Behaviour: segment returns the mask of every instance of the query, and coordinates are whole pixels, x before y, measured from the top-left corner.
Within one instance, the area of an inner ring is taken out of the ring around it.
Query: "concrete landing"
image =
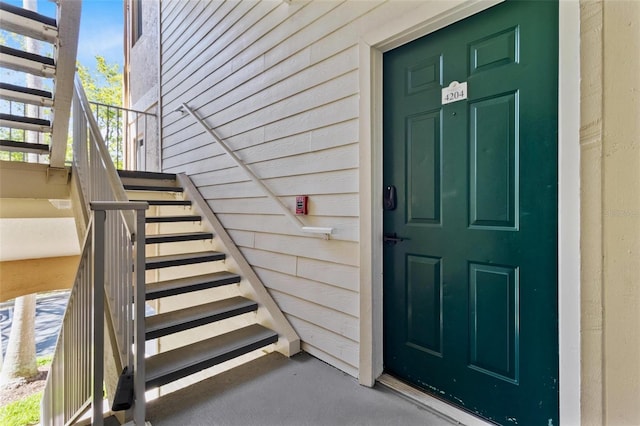
[[[370,388],[359,385],[356,379],[303,352],[289,359],[277,353],[273,353],[209,379],[150,402],[147,409],[147,419],[155,426],[224,426],[228,425],[249,426],[290,426],[389,425],[451,426],[457,423],[405,399],[394,392],[381,386]]]

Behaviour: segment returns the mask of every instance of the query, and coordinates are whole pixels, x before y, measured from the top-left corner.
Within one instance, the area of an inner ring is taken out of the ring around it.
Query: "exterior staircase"
[[[0,127],[8,129],[11,138],[0,138],[0,151],[20,152],[44,155],[49,155],[49,164],[55,168],[63,168],[65,159],[77,47],[81,2],[71,1],[58,1],[58,19],[50,17],[0,1],[0,28],[48,44],[53,53],[51,57],[6,46],[0,44],[0,66],[17,72],[51,80],[51,90],[44,90],[34,87],[27,87],[4,82],[0,83],[0,98],[15,104],[16,107],[0,113]],[[14,130],[37,132],[37,141],[13,137],[14,134],[24,134]],[[35,106],[36,113],[30,111],[25,105]]]
[[[206,218],[194,211],[193,201],[185,198],[184,191],[174,174],[118,171],[130,201],[147,201],[150,206],[146,218],[146,266],[147,272],[146,301],[156,307],[157,314],[146,317],[146,340],[158,339],[160,352],[146,358],[146,389],[156,388],[248,353],[275,345],[279,339],[278,333],[258,323],[260,305],[244,287],[242,278],[234,269],[216,239],[211,227]]]
[[[52,80],[49,91],[7,82],[0,83],[0,98],[18,106],[0,111],[0,126],[9,130],[8,135],[38,132],[37,142],[28,138],[0,140],[0,152],[36,153],[38,164],[25,164],[32,156],[23,155],[24,162],[0,161],[2,198],[26,192],[24,173],[37,174],[36,189],[59,181],[62,191],[20,197],[69,200],[77,231],[81,243],[78,267],[43,398],[41,421],[43,425],[84,424],[90,415],[92,424],[104,424],[103,388],[121,420],[144,425],[145,389],[163,394],[198,381],[266,352],[277,351],[287,356],[300,352],[300,339],[190,179],[184,175],[122,171],[116,171],[80,81],[74,81],[81,2],[77,0],[57,0],[56,19],[0,2],[0,28],[51,44],[53,51],[51,57],[0,45],[0,67]],[[73,170],[65,165],[72,98],[74,103]],[[149,203],[142,238],[142,218],[135,214],[146,206],[128,202],[137,200]],[[141,326],[142,311],[147,305],[154,311]],[[148,353],[143,354],[143,338],[147,340]],[[24,105],[37,106],[36,114]],[[144,295],[138,283],[144,283]],[[7,196],[5,186],[13,191]],[[48,165],[42,156],[48,154]]]

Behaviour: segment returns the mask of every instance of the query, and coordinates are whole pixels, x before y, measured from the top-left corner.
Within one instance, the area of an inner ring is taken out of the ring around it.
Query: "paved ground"
[[[450,426],[456,423],[406,399],[381,386],[370,388],[360,386],[356,379],[315,358],[303,353],[289,359],[274,353],[149,403],[147,419],[155,426],[225,426],[229,425],[256,426],[316,426],[365,425],[370,426],[393,425]]]
[[[53,353],[57,339],[61,323],[66,307],[69,295],[69,291],[49,293],[37,296],[36,309],[36,355],[41,356]],[[3,354],[5,353],[10,333],[13,313],[13,301],[0,304],[0,330]]]

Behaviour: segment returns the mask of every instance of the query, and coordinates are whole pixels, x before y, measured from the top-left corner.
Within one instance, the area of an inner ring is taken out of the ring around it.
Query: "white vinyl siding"
[[[188,173],[302,338],[302,349],[357,377],[359,358],[359,145],[359,35],[416,7],[414,2],[387,3],[380,1],[217,1],[162,1],[162,65],[163,171]],[[293,210],[296,195],[309,195],[309,215],[301,218],[308,226],[335,227],[331,240],[302,233],[222,151],[191,116],[174,111],[184,102],[197,111],[280,199]]]

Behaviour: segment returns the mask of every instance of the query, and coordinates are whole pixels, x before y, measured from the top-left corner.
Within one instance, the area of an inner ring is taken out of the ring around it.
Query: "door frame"
[[[440,29],[502,2],[504,0],[469,0],[455,2],[426,2],[407,16],[378,27],[363,35],[359,42],[360,138],[360,305],[359,382],[371,387],[383,372],[382,257],[383,212],[382,207],[383,184],[382,179],[383,150],[382,89],[383,53]],[[580,424],[581,364],[580,337],[580,162],[579,130],[580,126],[580,16],[579,1],[559,1],[559,38],[558,179],[558,255],[559,381],[560,424]],[[450,414],[462,411],[452,407]]]

